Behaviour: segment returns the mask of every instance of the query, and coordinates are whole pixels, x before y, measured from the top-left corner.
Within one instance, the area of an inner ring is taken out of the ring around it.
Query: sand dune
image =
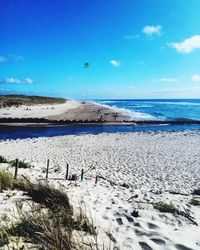
[[[50,158],[50,177],[49,182],[57,187],[63,188],[68,192],[71,201],[76,208],[81,204],[98,227],[107,232],[111,232],[120,249],[164,249],[174,250],[179,249],[200,249],[200,226],[200,208],[190,204],[191,198],[199,199],[190,193],[200,186],[200,132],[183,132],[141,133],[125,133],[72,136],[4,141],[0,141],[0,151],[2,155],[10,159],[20,158],[28,161],[35,166],[30,169],[20,169],[20,172],[32,178],[44,178],[44,172],[47,158]],[[84,170],[91,169],[86,174],[83,182],[72,183],[68,187],[69,181],[50,179],[64,177],[67,163],[70,163],[70,173],[79,175],[83,167]],[[172,203],[181,213],[177,214],[159,212],[153,205],[158,202]],[[104,178],[99,178],[96,186],[94,178],[97,174]]]

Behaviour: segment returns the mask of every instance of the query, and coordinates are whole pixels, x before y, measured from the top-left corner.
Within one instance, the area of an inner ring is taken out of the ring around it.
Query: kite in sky
[[[90,63],[89,62],[85,62],[84,65],[84,69],[88,68],[90,65]]]

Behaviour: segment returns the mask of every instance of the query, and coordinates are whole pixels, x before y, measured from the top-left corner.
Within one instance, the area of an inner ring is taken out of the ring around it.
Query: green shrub
[[[178,212],[178,210],[172,203],[168,204],[163,202],[158,202],[153,204],[154,208],[160,211],[161,212],[170,213],[174,213]]]
[[[32,166],[28,163],[20,160],[18,163],[19,164],[18,167],[21,168],[29,168]],[[11,160],[13,161],[10,161],[11,166],[15,166],[16,164],[16,160]]]
[[[11,190],[15,188],[24,191],[28,191],[29,187],[29,181],[24,178],[19,178],[15,180],[13,176],[10,172],[4,170],[0,170],[0,192],[1,192],[5,190],[11,189]]]
[[[190,202],[191,205],[196,206],[200,206],[200,200],[198,199],[192,198]]]
[[[2,156],[0,156],[0,163],[10,163]]]
[[[51,187],[47,185],[39,184],[34,184],[29,182],[28,190],[27,194],[32,198],[32,200],[38,203],[42,204],[51,209],[57,209],[58,207],[62,207],[70,210],[71,208],[67,194],[61,191]]]

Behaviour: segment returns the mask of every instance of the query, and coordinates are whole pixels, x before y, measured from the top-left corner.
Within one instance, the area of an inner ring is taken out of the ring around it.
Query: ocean
[[[139,126],[127,125],[70,125],[66,126],[35,127],[0,126],[0,140],[15,139],[19,139],[39,137],[47,137],[67,135],[95,134],[104,133],[129,132],[140,132],[142,131],[147,132],[170,131],[195,130],[200,130],[200,125],[150,125],[143,125]],[[128,114],[132,116],[133,119],[138,120],[166,120],[187,119],[191,119],[200,120],[200,99],[176,99],[160,100],[155,100],[91,100],[100,104],[119,109]]]
[[[138,120],[168,120],[185,119],[189,119],[200,120],[200,99],[155,99],[125,100],[111,100],[92,100],[98,103],[111,107],[120,109],[129,114],[133,119]]]

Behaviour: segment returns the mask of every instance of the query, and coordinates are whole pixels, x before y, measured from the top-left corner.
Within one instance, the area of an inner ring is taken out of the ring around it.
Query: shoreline
[[[111,125],[115,126],[122,125],[131,125],[135,126],[146,125],[193,125],[200,124],[200,120],[190,119],[183,119],[185,118],[171,120],[167,119],[140,119],[136,119],[137,115],[134,118],[134,112],[129,112],[124,109],[110,107],[110,106],[92,101],[86,101],[66,100],[66,102],[59,104],[47,104],[27,105],[23,105],[0,108],[0,125],[9,126],[13,124],[16,126],[44,126],[73,125]]]
[[[112,122],[131,121],[131,117],[121,111],[98,104],[92,102],[82,101],[67,100],[64,104],[45,104],[33,105],[21,105],[17,107],[15,106],[3,108],[0,109],[0,117],[1,123],[3,119],[7,120],[20,121],[20,119],[25,121],[30,120],[32,124],[33,120],[38,120],[37,122],[43,121],[43,123],[49,122],[52,123],[56,121],[69,121],[67,122],[74,121],[99,121]]]

